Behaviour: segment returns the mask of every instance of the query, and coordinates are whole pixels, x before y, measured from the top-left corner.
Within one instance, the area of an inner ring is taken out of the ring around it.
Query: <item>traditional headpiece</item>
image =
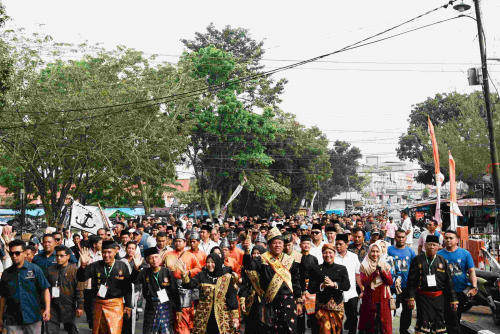
[[[189,237],[189,240],[201,240],[199,232],[193,229],[192,231],[191,229],[191,233]]]
[[[439,244],[439,237],[435,235],[428,235],[426,238],[426,243],[435,243]]]
[[[336,252],[335,245],[332,243],[327,243],[325,244],[324,244],[322,248],[322,252],[323,252],[327,249],[329,249],[335,252]]]
[[[206,231],[211,232],[212,230],[212,228],[208,225],[202,225],[201,228],[202,232],[203,230]]]
[[[107,240],[105,241],[104,241],[102,246],[102,250],[109,249],[113,249],[117,247],[118,246],[114,240]]]
[[[147,249],[144,252],[144,258],[146,258],[151,255],[158,254],[159,254],[157,247],[151,247]]]
[[[230,242],[229,244],[228,238],[224,238],[221,240],[220,247],[221,248],[229,248],[230,246]]]
[[[177,231],[175,235],[175,239],[179,239],[186,240],[185,237],[180,228],[178,229],[177,230]]]
[[[300,240],[302,241],[300,242],[307,241],[311,241],[311,237],[308,235],[303,235],[304,236],[301,236]]]
[[[337,241],[345,241],[343,242],[348,243],[348,235],[346,234],[338,234],[337,233],[335,241],[336,240]]]
[[[320,230],[322,229],[320,224],[316,224],[318,223],[312,225],[312,230]]]
[[[325,232],[336,232],[336,230],[334,226],[328,225],[327,227],[326,225]]]
[[[267,242],[269,243],[276,239],[284,240],[283,239],[283,237],[279,229],[275,227],[268,232],[267,237]]]
[[[238,235],[233,231],[231,231],[227,236],[227,240],[231,242],[237,241],[238,239]]]
[[[284,239],[284,243],[287,244],[291,243],[292,241],[293,243],[293,237],[291,233],[284,233],[283,235]]]
[[[254,242],[255,243],[264,243],[265,245],[266,241],[266,240],[262,234],[262,233],[259,232],[259,233]]]

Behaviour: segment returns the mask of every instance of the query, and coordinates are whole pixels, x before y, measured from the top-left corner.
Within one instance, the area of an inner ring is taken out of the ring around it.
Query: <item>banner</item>
[[[313,198],[311,202],[310,207],[307,212],[307,215],[310,216],[312,215],[313,211],[313,207],[315,198],[317,194],[317,192],[315,192]]]
[[[84,206],[77,202],[73,202],[71,213],[70,226],[96,235],[98,229],[107,227],[106,226],[104,219],[100,211],[99,207],[89,206]]]
[[[242,190],[244,185],[247,181],[247,180],[246,176],[243,181],[235,190],[232,195],[227,202],[220,212],[219,219],[224,220],[228,205],[239,195]]]
[[[441,194],[441,186],[444,180],[444,176],[440,172],[439,153],[433,125],[429,117],[428,118],[428,129],[432,144],[433,148],[433,155],[435,166],[436,190],[437,198],[436,205],[436,209],[434,218],[438,223],[440,227],[442,222],[441,217],[441,204],[440,200]]]
[[[457,201],[456,186],[456,169],[455,162],[449,150],[449,166],[450,188],[450,229],[456,230],[457,226],[457,217],[462,215],[459,208]]]

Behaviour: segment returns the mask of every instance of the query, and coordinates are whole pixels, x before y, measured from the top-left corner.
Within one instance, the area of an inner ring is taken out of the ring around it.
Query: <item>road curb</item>
[[[486,330],[476,324],[464,321],[461,321],[460,325],[462,334],[496,334],[490,330]]]

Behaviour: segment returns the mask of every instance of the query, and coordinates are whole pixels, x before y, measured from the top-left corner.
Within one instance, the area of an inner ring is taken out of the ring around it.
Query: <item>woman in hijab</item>
[[[382,333],[387,334],[392,333],[392,320],[390,308],[390,293],[389,288],[393,283],[393,279],[390,270],[390,266],[385,262],[381,260],[382,252],[380,243],[375,243],[369,246],[368,253],[361,265],[360,270],[360,274],[362,285],[362,292],[360,296],[362,299],[362,303],[360,311],[360,316],[358,328],[361,333]]]
[[[334,263],[336,252],[335,246],[332,242],[331,244],[326,244],[322,247],[323,263],[312,268],[309,278],[308,292],[312,294],[316,294],[316,317],[318,325],[317,328],[320,334],[342,334],[342,330],[344,314],[343,291],[350,290],[350,283],[346,267],[345,266]]]
[[[259,334],[264,331],[259,320],[259,305],[261,302],[261,298],[265,293],[260,286],[258,273],[254,271],[245,270],[243,266],[241,273],[242,275],[242,282],[239,293],[240,299],[241,310],[245,320],[245,334]],[[254,245],[251,252],[252,259],[260,256],[266,252],[265,246],[260,245]]]
[[[391,245],[387,242],[382,240],[379,240],[375,243],[378,244],[381,251],[380,260],[380,261],[389,265],[391,274],[393,277],[395,273],[394,268],[394,262],[393,257],[388,255],[388,247]]]
[[[182,287],[186,289],[193,289],[198,288],[200,291],[200,300],[195,313],[194,327],[191,333],[196,334],[214,333],[225,334],[233,333],[234,329],[239,327],[239,321],[237,293],[232,282],[231,275],[223,266],[223,259],[217,254],[213,253],[207,256],[206,267],[193,278],[190,278],[187,272],[181,268],[183,282]]]

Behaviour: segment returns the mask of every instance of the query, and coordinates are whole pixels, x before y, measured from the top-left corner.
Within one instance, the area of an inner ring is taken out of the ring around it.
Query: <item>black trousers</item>
[[[462,292],[456,292],[459,302],[458,311],[454,312],[451,308],[449,300],[445,302],[445,318],[446,328],[448,333],[459,334],[461,333],[460,328],[460,322],[463,311],[463,308],[468,301],[468,297]]]
[[[402,311],[400,317],[400,333],[403,334],[407,334],[409,333],[408,329],[410,328],[412,320],[412,310],[408,308],[409,289],[405,287],[402,287],[402,293],[398,295],[397,296],[396,303],[397,301],[397,306],[398,308],[401,303],[402,307]]]
[[[93,327],[93,314],[94,302],[95,298],[92,293],[92,290],[89,290],[85,289],[84,292],[84,309],[89,327],[91,330]]]
[[[48,334],[58,334],[60,330],[60,324],[61,323],[50,320],[52,321],[47,322],[46,325],[46,329],[45,333]],[[69,334],[79,334],[79,332],[75,324],[75,321],[70,321],[72,322],[63,323],[63,327],[65,331]]]
[[[350,334],[356,334],[357,327],[358,323],[358,314],[357,309],[358,301],[359,297],[354,297],[345,302],[344,303],[344,314],[346,318],[344,325],[344,330],[348,330]]]

